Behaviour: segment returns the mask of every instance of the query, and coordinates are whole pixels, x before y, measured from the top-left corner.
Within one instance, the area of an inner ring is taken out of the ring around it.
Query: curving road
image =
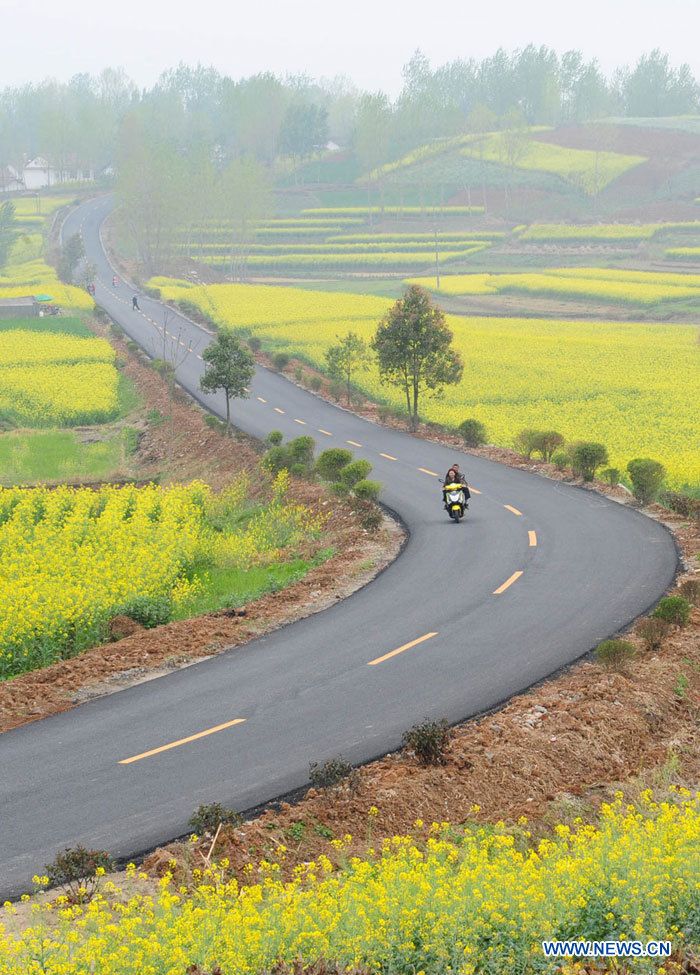
[[[65,846],[81,842],[125,858],[186,832],[186,821],[200,802],[220,800],[244,811],[307,782],[308,764],[340,753],[357,763],[397,747],[404,729],[425,715],[459,720],[491,707],[569,663],[650,607],[671,584],[678,561],[672,537],[657,523],[596,494],[470,456],[464,466],[477,489],[467,521],[456,527],[441,509],[438,480],[456,452],[368,422],[308,394],[278,375],[258,368],[249,399],[235,404],[235,424],[256,437],[280,428],[286,436],[311,433],[321,447],[350,445],[357,456],[369,459],[384,486],[383,501],[401,515],[411,535],[402,555],[370,585],[326,611],[204,662],[0,736],[0,896],[11,896],[28,887],[32,875]],[[134,340],[158,355],[157,327],[164,327],[164,306],[144,296],[139,313],[131,309],[131,292],[124,284],[112,287],[112,271],[101,245],[99,229],[112,203],[106,197],[77,207],[65,222],[65,235],[82,230],[87,256],[99,269],[97,299]],[[207,333],[169,310],[167,328],[198,347],[177,372],[180,383],[197,397]],[[222,398],[205,397],[206,405],[222,414]]]

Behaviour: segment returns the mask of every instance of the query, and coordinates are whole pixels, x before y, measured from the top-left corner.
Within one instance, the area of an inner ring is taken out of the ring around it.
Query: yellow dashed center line
[[[172,749],[221,731],[238,724],[244,723],[246,719],[237,718],[167,744],[119,761],[119,764],[127,765],[152,756]]]
[[[503,593],[505,591],[524,574],[522,570],[518,570],[511,575],[502,585],[493,592],[494,595]]]
[[[277,407],[274,407],[274,411],[280,414],[284,414],[286,412],[282,409]]]
[[[384,453],[380,452],[380,456],[384,458],[392,461],[396,461],[398,459],[397,458],[391,455]]]
[[[437,473],[425,468],[419,466],[418,470],[426,474],[431,476],[438,477]]]
[[[528,532],[529,542],[529,547],[537,547],[537,538],[536,533],[533,529]]]
[[[360,448],[362,447],[362,444],[352,440],[346,440],[346,443],[353,446]]]
[[[306,425],[306,421],[303,420],[298,418],[294,418],[294,422],[295,422],[301,425]]]
[[[370,666],[374,666],[381,663],[418,645],[438,635],[437,632],[432,632],[426,634],[421,637],[414,640],[367,663]]]
[[[262,403],[267,403],[267,400],[259,396],[257,396],[258,401],[259,401]]]
[[[502,506],[511,512],[515,515],[518,516],[522,516],[522,512],[516,508],[510,505],[506,504]]]
[[[318,428],[318,432],[319,432],[327,436],[332,436],[332,434],[328,431],[324,429],[320,428]]]
[[[478,489],[477,489],[471,484],[469,484],[469,489],[471,494],[475,494],[480,495],[482,492]]]

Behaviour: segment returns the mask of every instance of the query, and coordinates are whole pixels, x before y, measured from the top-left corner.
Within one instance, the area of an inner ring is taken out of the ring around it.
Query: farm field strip
[[[444,217],[459,217],[480,214],[484,213],[484,206],[393,206],[358,206],[309,208],[302,210],[302,215],[309,218],[326,217],[342,218],[356,216],[366,217],[387,215],[392,216],[400,216],[405,215],[411,217],[423,215],[427,216],[438,215]]]
[[[24,297],[44,293],[51,295],[55,303],[65,308],[89,311],[95,306],[93,300],[83,289],[68,285],[60,281],[54,269],[39,258],[30,261],[8,265],[0,274],[0,298]]]
[[[252,253],[246,260],[246,265],[252,268],[269,267],[310,268],[341,269],[347,267],[377,267],[398,268],[423,267],[434,260],[434,255],[429,249],[416,252],[382,252],[356,253],[301,253],[297,252],[280,255],[263,255]],[[465,258],[484,249],[488,244],[478,243],[470,248],[440,252],[440,260],[446,262]],[[230,259],[225,255],[218,257],[206,256],[200,259],[204,263],[214,265],[227,265]]]
[[[597,269],[566,268],[522,273],[481,273],[447,276],[441,279],[439,293],[454,295],[478,295],[508,293],[521,293],[562,298],[589,298],[594,300],[645,306],[667,301],[700,298],[700,283],[690,275],[650,273],[650,278],[644,277],[646,272],[616,272],[612,269],[596,274]],[[410,283],[420,284],[435,291],[435,277],[410,279]]]
[[[510,133],[494,132],[440,139],[413,150],[402,157],[371,172],[360,181],[374,181],[448,154],[461,155],[480,162],[495,163],[505,166],[512,165],[521,170],[539,172],[561,178],[589,194],[599,191],[630,169],[647,161],[645,156],[627,155],[615,152],[568,148],[554,143],[538,141],[537,133],[547,127],[532,127],[515,142]]]
[[[695,447],[700,436],[700,420],[687,406],[700,398],[696,329],[692,326],[449,316],[448,320],[465,363],[464,381],[440,399],[425,399],[422,411],[425,418],[454,428],[467,416],[484,422],[491,442],[509,447],[522,428],[548,426],[561,432],[568,440],[597,439],[608,446],[611,464],[623,470],[632,457],[651,456],[666,464],[670,484],[700,486],[700,458]],[[249,285],[180,286],[155,278],[164,298],[172,300],[184,297],[206,311],[222,327],[243,329],[260,337],[267,348],[292,353],[323,370],[326,349],[350,328],[369,341],[392,301],[374,296]],[[381,382],[375,367],[358,376],[358,384],[373,399],[401,408],[400,394]]]
[[[435,253],[435,241],[430,239],[420,240],[409,239],[402,241],[333,242],[319,243],[264,244],[252,244],[246,247],[246,253],[254,255],[276,255],[301,253],[318,254],[332,254],[356,253],[361,254],[381,253],[422,252]],[[476,246],[482,248],[489,245],[490,241],[466,238],[438,240],[438,248],[454,250]],[[205,243],[193,249],[209,252],[230,253],[231,247],[225,242],[219,243]]]
[[[674,233],[700,233],[700,221],[690,221],[686,222],[666,222],[643,224],[540,224],[536,223],[522,229],[518,239],[525,241],[589,241],[636,242],[650,239],[656,235]]]

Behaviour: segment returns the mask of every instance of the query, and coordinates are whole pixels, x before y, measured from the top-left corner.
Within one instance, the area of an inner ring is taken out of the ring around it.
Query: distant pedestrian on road
[[[118,279],[117,275],[113,275],[112,282],[113,287],[117,287],[118,283]]]
[[[141,311],[140,310],[138,302],[138,298],[135,294],[132,298],[132,309]]]

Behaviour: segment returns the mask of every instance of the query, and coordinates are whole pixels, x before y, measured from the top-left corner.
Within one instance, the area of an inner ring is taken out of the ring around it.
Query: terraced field
[[[587,194],[597,193],[630,169],[646,161],[645,157],[606,151],[567,148],[554,143],[536,141],[537,129],[524,133],[495,132],[438,140],[413,150],[406,155],[371,172],[365,179],[376,182],[439,157],[449,157],[456,154],[482,162],[555,176],[570,183],[577,189]]]
[[[613,464],[622,470],[632,457],[652,456],[666,464],[672,484],[700,487],[700,459],[696,447],[700,434],[700,422],[687,405],[700,397],[697,336],[693,326],[453,316],[448,319],[465,364],[464,379],[442,399],[425,400],[424,417],[454,428],[466,417],[476,417],[485,423],[491,442],[510,446],[521,428],[546,426],[560,431],[568,440],[595,439],[607,444]],[[369,340],[391,301],[365,295],[246,285],[191,286],[186,282],[153,279],[167,300],[187,299],[205,311],[222,327],[242,329],[261,338],[268,349],[288,351],[323,369],[326,349],[350,329]],[[358,377],[359,385],[374,399],[401,408],[401,397],[382,383],[373,369]]]
[[[436,247],[441,261],[446,263],[461,262],[489,246],[499,233],[464,230],[464,222],[481,213],[480,207],[357,207],[304,209],[296,218],[283,217],[266,221],[257,227],[254,241],[240,245],[226,224],[215,222],[190,228],[183,236],[180,250],[202,263],[225,270],[241,264],[253,275],[289,273],[332,273],[342,271],[396,274],[415,271],[434,263]],[[420,229],[394,233],[372,232],[376,224],[394,226],[406,222]],[[428,218],[433,225],[431,234],[425,232],[425,222]]]
[[[441,277],[439,293],[451,295],[473,295],[518,293],[577,300],[582,297],[596,301],[644,306],[654,306],[661,303],[693,299],[700,302],[700,275],[694,275],[669,272],[665,273],[599,268],[572,267],[547,269],[539,273],[520,273],[470,274]],[[411,283],[417,283],[431,290],[436,290],[435,277],[410,279]]]

